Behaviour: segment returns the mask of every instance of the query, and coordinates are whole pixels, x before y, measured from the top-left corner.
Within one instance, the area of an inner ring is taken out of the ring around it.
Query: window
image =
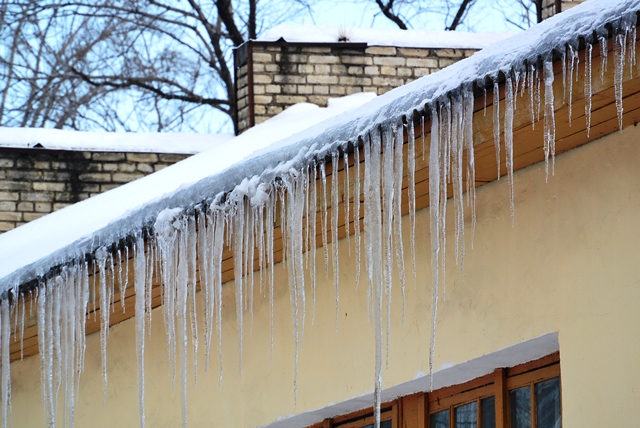
[[[541,359],[507,369],[498,369],[494,373],[463,384],[441,389],[427,395],[429,413],[428,428],[494,428],[498,427],[521,428],[559,428],[561,424],[561,396],[559,364],[559,354],[555,353]]]
[[[561,428],[561,389],[559,356],[557,352],[541,359],[505,369],[498,369],[492,373],[462,384],[444,388],[428,393],[420,393],[399,398],[382,406],[381,428]],[[373,428],[372,408],[361,411],[329,419],[313,426],[313,428]]]

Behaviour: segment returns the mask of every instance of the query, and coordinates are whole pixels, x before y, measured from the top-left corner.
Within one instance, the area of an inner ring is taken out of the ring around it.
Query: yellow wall
[[[437,329],[436,368],[466,361],[551,332],[558,332],[560,345],[564,423],[566,427],[604,426],[635,427],[639,418],[640,348],[637,331],[640,324],[640,129],[633,127],[557,157],[555,175],[545,184],[544,165],[536,165],[515,174],[515,227],[511,227],[507,181],[494,182],[479,189],[474,250],[468,238],[465,273],[453,265],[453,235],[449,239],[446,299],[441,300]],[[335,331],[333,283],[319,270],[315,321],[312,325],[310,287],[308,291],[307,326],[301,353],[298,397],[294,406],[294,351],[286,276],[280,268],[277,273],[275,345],[270,361],[269,300],[258,296],[250,335],[250,314],[246,314],[242,378],[238,374],[238,351],[233,284],[225,286],[223,385],[219,390],[217,352],[214,348],[210,371],[205,374],[201,339],[197,387],[189,370],[189,426],[249,427],[267,425],[276,419],[316,409],[370,392],[373,387],[374,346],[372,326],[367,322],[366,282],[355,292],[354,250],[348,259],[345,239],[340,243],[341,259],[340,317]],[[108,345],[109,373],[108,401],[103,405],[98,334],[89,337],[76,417],[77,427],[138,425],[134,319],[112,327]],[[406,317],[402,324],[402,299],[398,284],[394,290],[390,361],[382,376],[385,387],[407,382],[428,371],[431,302],[428,210],[418,213],[418,283],[415,289],[409,274],[407,286]],[[161,311],[154,311],[152,338],[147,342],[147,423],[154,427],[173,427],[181,425],[179,374],[173,394],[168,368]],[[38,356],[13,364],[13,426],[43,426],[39,373]],[[408,254],[408,233],[404,244]]]

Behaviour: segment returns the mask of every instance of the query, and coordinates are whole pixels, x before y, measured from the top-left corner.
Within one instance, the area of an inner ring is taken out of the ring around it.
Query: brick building
[[[238,133],[264,121],[296,103],[305,102],[326,106],[328,99],[360,92],[373,92],[379,95],[423,76],[430,74],[469,56],[488,45],[508,37],[512,33],[484,33],[480,38],[476,33],[403,30],[383,30],[330,27],[314,27],[290,25],[281,25],[270,30],[257,40],[247,42],[235,51],[237,98]]]

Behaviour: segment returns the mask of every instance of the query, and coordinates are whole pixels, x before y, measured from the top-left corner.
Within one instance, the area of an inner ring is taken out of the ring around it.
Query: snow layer
[[[51,267],[91,250],[100,242],[104,243],[109,238],[99,238],[94,234],[101,230],[114,239],[120,238],[121,232],[136,229],[153,220],[161,209],[152,209],[147,214],[140,211],[144,207],[167,207],[162,201],[171,194],[177,195],[187,190],[189,185],[210,177],[219,177],[222,172],[235,165],[240,166],[248,159],[257,158],[271,151],[273,146],[281,146],[277,142],[316,123],[344,113],[373,99],[376,95],[372,93],[360,93],[338,99],[330,99],[326,109],[307,103],[294,105],[275,117],[247,131],[238,137],[219,142],[213,149],[196,155],[153,174],[60,210],[0,235],[0,292],[4,292],[21,282],[46,273]],[[189,206],[191,197],[201,201],[201,197],[188,191],[189,195],[177,205]],[[232,180],[219,189],[224,189],[236,181]],[[28,271],[19,271],[34,263]],[[39,259],[43,262],[35,264]]]
[[[333,26],[313,26],[286,24],[281,24],[265,32],[257,41],[274,42],[283,39],[290,43],[335,43],[339,42],[354,43],[365,43],[370,46],[383,46],[427,48],[481,49],[518,33],[516,32],[492,32],[474,33],[459,31],[402,30],[347,27]]]
[[[233,134],[156,133],[90,132],[37,128],[22,128],[0,127],[0,148],[39,148],[53,150],[84,151],[158,153],[185,154],[193,154],[208,150],[233,138]]]

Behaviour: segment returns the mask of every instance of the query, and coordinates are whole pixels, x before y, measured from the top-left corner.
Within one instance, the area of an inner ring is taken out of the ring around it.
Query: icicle
[[[407,144],[408,148],[407,158],[408,166],[408,197],[410,228],[410,237],[412,268],[414,287],[415,288],[417,284],[417,276],[416,257],[415,246],[416,212],[416,201],[415,180],[416,164],[415,141],[414,117],[412,116],[408,124],[408,140]]]
[[[441,242],[440,237],[441,212],[440,208],[441,194],[441,166],[442,168],[440,149],[439,118],[437,107],[431,106],[431,136],[429,166],[429,199],[431,246],[431,262],[433,291],[432,298],[432,323],[429,354],[429,368],[431,387],[433,391],[433,370],[435,349],[437,310],[440,278],[439,278]],[[446,204],[446,197],[442,203]],[[446,189],[446,182],[444,186]]]
[[[356,290],[357,290],[360,282],[361,268],[361,241],[360,218],[360,199],[361,191],[360,168],[360,150],[357,143],[354,147],[354,189],[353,193],[354,197],[354,217],[355,237],[356,245],[355,243],[356,255]]]
[[[636,65],[636,37],[637,31],[635,25],[631,25],[631,29],[627,30],[629,35],[625,36],[629,39],[629,53],[628,57],[629,69],[629,77],[633,79],[633,70]]]
[[[177,238],[179,256],[178,257],[178,262],[176,284],[176,303],[175,312],[169,315],[172,317],[176,317],[178,324],[176,333],[179,337],[177,348],[180,354],[180,363],[182,410],[182,426],[186,428],[187,424],[187,336],[187,316],[189,277],[189,258],[188,254],[189,241],[188,220],[183,218],[174,223],[179,229],[178,240]]]
[[[569,60],[570,64],[569,69],[569,76],[568,109],[568,115],[569,127],[572,123],[572,118],[573,86],[573,81],[574,69],[577,77],[578,73],[577,65],[578,57],[578,53],[573,47],[569,45]]]
[[[463,165],[464,136],[463,129],[463,111],[462,100],[456,95],[452,101],[451,106],[451,143],[450,147],[451,159],[451,179],[453,186],[454,211],[455,225],[455,248],[456,264],[461,263],[464,257],[464,214],[463,191],[462,175]]]
[[[390,315],[392,291],[392,284],[393,262],[392,256],[393,244],[393,219],[394,211],[393,206],[395,185],[394,187],[394,153],[393,138],[394,130],[388,125],[382,132],[382,140],[383,150],[382,169],[383,227],[384,259],[382,260],[384,268],[384,279],[386,300],[387,318],[387,331],[386,342],[388,351],[390,337]],[[388,366],[388,353],[386,361]]]
[[[567,66],[566,62],[567,60],[567,56],[566,52],[568,48],[565,46],[563,51],[562,52],[561,56],[562,68],[562,75],[563,97],[563,103],[566,102],[567,96],[567,90],[566,92],[567,84]]]
[[[345,232],[347,240],[348,254],[350,258],[351,254],[351,240],[350,207],[350,187],[349,164],[349,156],[345,148],[343,151],[344,158],[344,174],[345,176],[344,193],[342,200],[344,201],[345,227]]]
[[[316,244],[317,230],[317,165],[313,164],[311,168],[313,173],[310,179],[310,183],[311,187],[310,192],[310,204],[308,216],[310,216],[311,220],[310,224],[311,230],[309,235],[310,239],[309,245],[311,249],[310,260],[311,270],[310,268],[310,273],[312,284],[312,324],[315,320],[316,292],[316,265],[317,243]]]
[[[193,362],[194,384],[197,380],[198,357],[198,327],[196,305],[197,269],[197,242],[196,217],[193,215],[188,218],[186,231],[187,237],[186,247],[187,252],[188,276],[186,285],[187,289],[187,302],[189,313],[190,327],[193,350]],[[204,229],[200,234],[205,235]]]
[[[497,167],[497,179],[499,180],[501,176],[500,168],[501,164],[500,157],[500,115],[499,100],[500,102],[499,93],[499,87],[497,77],[494,82],[493,97],[493,122],[494,130],[493,128],[494,145],[496,157]]]
[[[487,101],[487,88],[485,87],[483,88],[484,94],[484,101],[483,116],[486,117]]]
[[[530,67],[527,76],[528,81],[529,97],[529,107],[531,119],[532,130],[535,130],[535,124],[536,120],[535,116],[534,99],[535,88],[534,87],[534,77],[535,69],[534,65],[530,65]]]
[[[514,78],[513,97],[513,110],[516,111],[517,109],[517,100],[518,88],[520,80],[520,72],[515,70],[513,72]]]
[[[382,304],[383,299],[382,226],[380,187],[380,137],[375,133],[364,145],[364,176],[365,186],[364,190],[365,206],[365,219],[367,223],[365,230],[365,239],[366,257],[369,285],[372,292],[373,302],[373,309],[375,344],[374,409],[374,426],[378,427],[380,423],[380,414],[382,383]]]
[[[599,42],[601,61],[600,74],[601,82],[603,85],[604,81],[605,71],[607,70],[608,48],[608,42],[607,38],[603,36],[599,36]]]
[[[510,201],[510,206],[512,226],[514,225],[514,198],[513,157],[513,138],[514,102],[514,98],[511,83],[511,77],[507,75],[505,87],[505,107],[504,126],[505,146],[506,164],[508,176]]]
[[[321,218],[322,220],[321,225],[322,243],[324,252],[325,268],[325,278],[328,279],[328,269],[329,263],[328,246],[327,237],[328,215],[327,192],[327,186],[326,167],[324,162],[320,162],[320,167],[322,183],[322,214]]]
[[[440,146],[439,151],[442,167],[440,171],[441,175],[440,184],[440,226],[441,230],[440,235],[441,242],[440,245],[442,253],[441,266],[443,290],[443,296],[446,300],[446,257],[444,257],[446,250],[446,210],[447,206],[446,201],[448,199],[447,190],[448,179],[450,181],[450,170],[451,162],[450,158],[451,150],[451,106],[448,98],[441,107],[440,114]]]
[[[473,121],[474,95],[472,89],[468,89],[463,92],[464,112],[463,124],[464,130],[464,142],[467,153],[467,186],[468,204],[471,210],[472,224],[472,249],[476,222],[476,202],[475,179],[475,161],[473,135]],[[464,260],[464,251],[463,253],[463,262]]]
[[[146,262],[144,248],[144,241],[141,235],[137,235],[134,245],[134,279],[135,303],[136,343],[138,367],[138,382],[139,390],[138,401],[140,428],[145,427],[145,367],[144,363],[145,349],[145,323],[146,269]]]
[[[0,304],[1,318],[0,334],[1,358],[1,402],[4,428],[10,426],[11,420],[11,388],[10,365],[10,338],[11,334],[10,317],[10,313],[11,309],[8,297],[5,297]]]
[[[212,225],[213,229],[213,244],[212,259],[213,279],[212,283],[215,306],[215,315],[218,339],[219,375],[219,386],[221,387],[223,374],[222,369],[222,307],[222,263],[225,229],[225,215],[221,210],[217,209],[213,214],[213,221]],[[271,237],[273,232],[273,222],[267,230],[267,232],[271,231]],[[273,327],[273,319],[271,324]]]
[[[243,234],[244,230],[244,204],[245,206],[244,197],[235,204],[236,212],[233,218],[233,240],[234,273],[236,306],[236,313],[238,333],[239,359],[239,374],[242,375],[242,360],[243,338],[243,263],[242,254],[244,238]]]
[[[551,156],[552,162],[552,175],[555,162],[555,127],[553,83],[554,79],[553,64],[551,60],[545,60],[543,65],[545,89],[544,132],[545,171],[547,181],[548,179],[548,172],[549,156]]]
[[[616,34],[614,41],[614,87],[616,103],[616,108],[618,117],[619,129],[622,130],[623,126],[623,92],[622,87],[625,56],[626,44],[624,34]]]
[[[591,120],[592,100],[592,50],[593,48],[591,44],[587,44],[586,48],[585,59],[584,94],[585,92],[585,111],[587,134],[588,139],[590,135]]]
[[[269,267],[269,293],[270,315],[270,355],[271,361],[273,356],[274,330],[274,251],[274,213],[276,202],[276,193],[274,188],[272,188],[267,204],[267,213],[266,218],[267,226],[266,230],[267,234],[267,242],[266,253],[268,257]]]
[[[105,266],[108,254],[106,248],[100,248],[96,254],[96,261],[100,277],[100,301],[101,323],[101,329],[100,333],[101,343],[102,370],[103,384],[103,398],[106,403],[107,397],[107,369],[106,344],[109,325],[109,317],[110,313],[109,306],[111,300],[108,293],[107,280],[107,274]]]
[[[395,132],[394,161],[394,171],[393,214],[394,232],[395,240],[394,244],[395,248],[396,263],[399,273],[401,284],[403,314],[402,319],[404,324],[406,306],[406,295],[405,291],[406,283],[406,279],[404,261],[404,249],[402,237],[402,184],[404,168],[403,161],[403,146],[404,132],[402,122],[398,122]],[[389,345],[387,348],[387,365],[388,359]]]
[[[208,371],[210,364],[210,351],[213,333],[214,311],[214,303],[212,286],[212,268],[213,268],[211,247],[213,239],[212,238],[213,228],[211,223],[212,221],[210,212],[205,214],[203,207],[197,213],[198,234],[197,245],[197,253],[200,260],[200,283],[204,304],[204,322],[205,354],[205,370]]]
[[[332,155],[331,195],[331,238],[333,275],[335,292],[335,315],[336,331],[338,326],[339,312],[339,259],[338,224],[339,202],[339,189],[338,154],[337,152]]]

